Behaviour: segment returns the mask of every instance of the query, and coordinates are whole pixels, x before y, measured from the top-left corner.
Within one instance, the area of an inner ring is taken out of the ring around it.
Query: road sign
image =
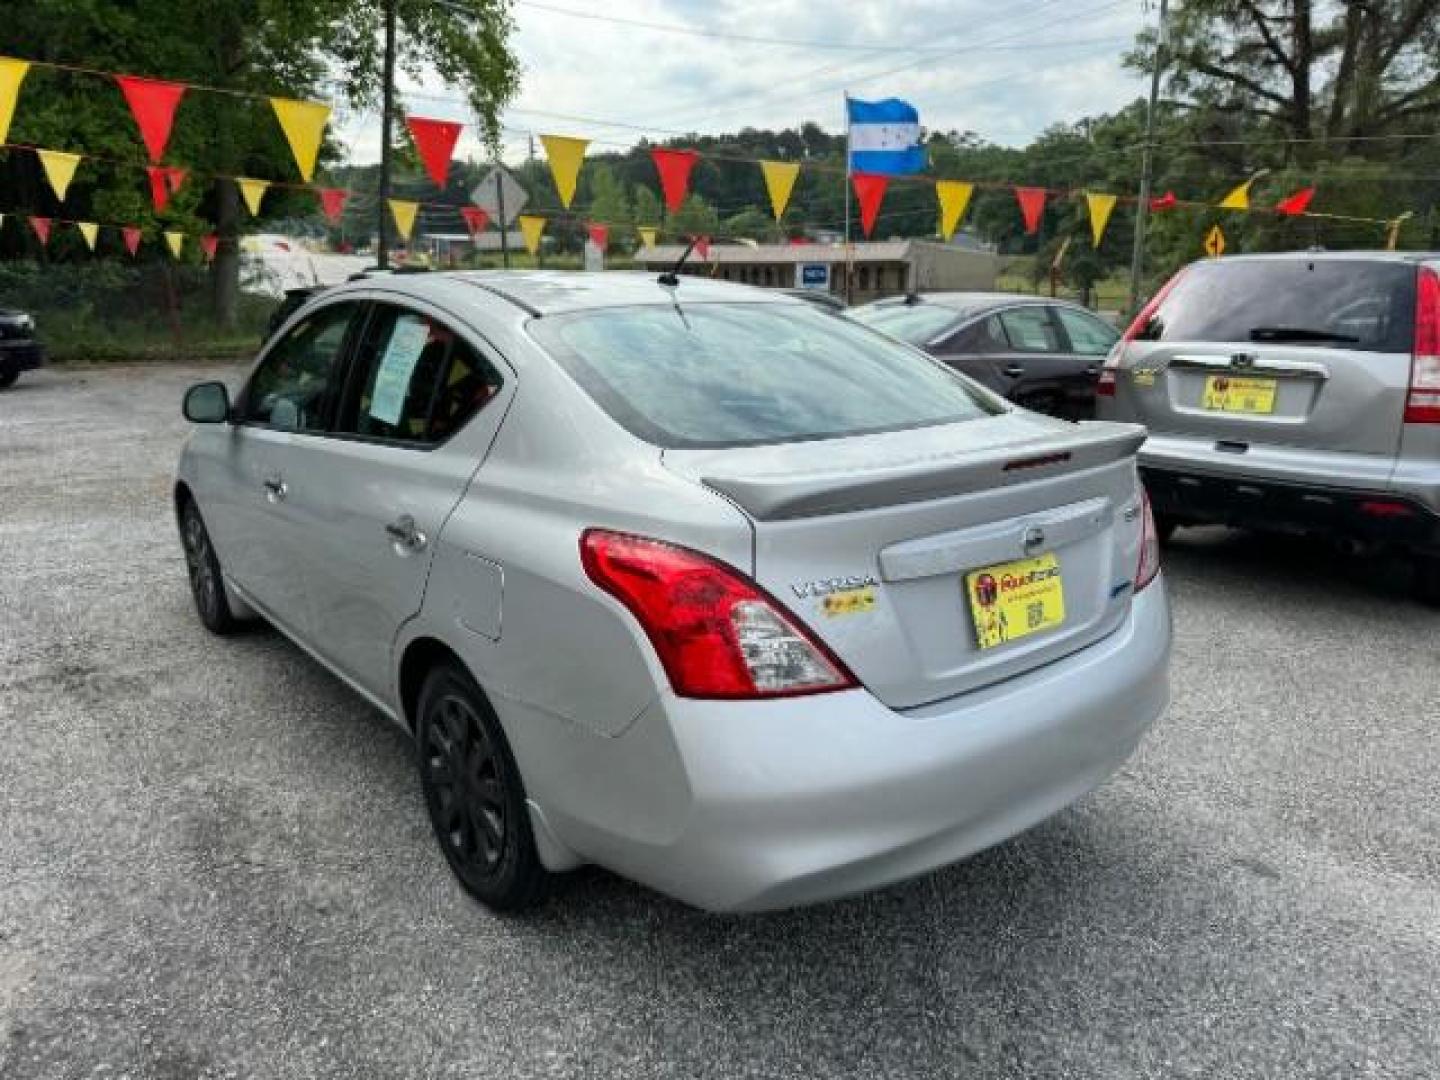
[[[1204,243],[1204,249],[1210,257],[1219,257],[1225,252],[1226,244],[1224,234],[1219,226],[1215,225],[1206,236]]]
[[[470,193],[471,201],[504,226],[510,225],[528,201],[528,193],[507,170],[500,166],[495,166]]]

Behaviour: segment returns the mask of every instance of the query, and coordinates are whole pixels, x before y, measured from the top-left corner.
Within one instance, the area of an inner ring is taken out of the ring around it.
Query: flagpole
[[[844,298],[847,305],[851,303],[853,298],[852,282],[853,278],[853,252],[851,244],[851,190],[852,186],[850,138],[851,132],[848,90],[844,93],[845,113],[845,159],[844,238],[845,262]]]

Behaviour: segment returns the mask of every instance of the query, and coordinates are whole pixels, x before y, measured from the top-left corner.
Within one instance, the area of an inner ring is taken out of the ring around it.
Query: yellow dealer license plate
[[[966,574],[964,582],[980,648],[986,649],[1061,625],[1065,618],[1064,598],[1060,567],[1055,554],[1046,555],[987,567]]]
[[[1270,414],[1274,412],[1277,383],[1274,378],[1238,377],[1223,375],[1207,376],[1204,390],[1203,407],[1209,410],[1248,414]]]

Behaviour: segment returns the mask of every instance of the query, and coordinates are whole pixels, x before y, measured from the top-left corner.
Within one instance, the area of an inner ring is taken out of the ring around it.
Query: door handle
[[[1010,377],[1015,378],[1023,376],[1025,370],[1023,366],[1016,364],[1009,364],[1004,369],[1004,374]]]
[[[1088,365],[1085,370],[1086,377],[1096,377],[1099,373],[1099,369],[1094,365]]]
[[[288,494],[288,486],[278,474],[264,479],[262,483],[268,500],[273,503],[284,500]]]
[[[428,544],[428,538],[417,527],[412,515],[405,514],[384,526],[386,533],[394,544],[398,552],[402,554],[421,550]]]

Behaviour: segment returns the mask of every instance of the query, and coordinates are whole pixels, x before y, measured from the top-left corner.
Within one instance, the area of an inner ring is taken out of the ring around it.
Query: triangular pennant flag
[[[270,185],[268,181],[249,178],[237,178],[236,182],[239,188],[246,206],[252,216],[260,216],[263,196]]]
[[[167,180],[167,167],[151,165],[145,167],[149,180],[153,204],[157,213],[164,211],[169,199],[171,190]]]
[[[163,155],[172,130],[175,111],[186,88],[181,84],[118,74],[115,78],[124,95],[139,129],[152,163],[159,161]]]
[[[1092,231],[1092,241],[1095,248],[1099,247],[1109,220],[1117,201],[1117,196],[1113,194],[1087,192],[1085,194]]]
[[[166,243],[174,258],[180,259],[184,241],[184,233],[179,231],[165,231],[164,236]]]
[[[457,122],[410,116],[405,119],[417,151],[427,172],[437,187],[444,188],[447,182],[448,170],[455,146],[461,133],[463,125]]]
[[[521,230],[526,249],[532,256],[538,252],[541,237],[546,225],[546,220],[543,216],[529,215],[520,215],[517,220]]]
[[[51,150],[36,150],[46,176],[58,200],[63,202],[82,155]]]
[[[1252,177],[1232,190],[1217,204],[1220,208],[1245,210],[1249,208],[1249,191],[1256,178]]]
[[[1042,216],[1047,192],[1044,188],[1032,187],[1015,187],[1014,191],[1021,211],[1026,234],[1034,234],[1038,231]]]
[[[33,230],[43,246],[48,245],[48,241],[50,237],[52,221],[47,217],[30,216],[29,220]]]
[[[9,130],[17,103],[20,87],[30,67],[29,61],[9,58],[0,58],[0,144],[7,142]]]
[[[1299,190],[1276,205],[1275,209],[1279,214],[1289,216],[1297,216],[1305,213],[1317,189],[1312,186]]]
[[[489,214],[482,208],[475,206],[461,206],[460,212],[472,237],[477,235],[485,230],[489,221]]]
[[[568,209],[574,197],[580,169],[589,140],[581,138],[551,135],[540,135],[541,140],[562,205]]]
[[[417,202],[409,200],[389,199],[388,204],[398,232],[401,237],[408,241],[411,235],[419,206]]]
[[[856,172],[852,174],[852,182],[859,206],[862,231],[867,238],[871,235],[888,182],[886,175]]]
[[[322,187],[317,189],[324,215],[332,225],[338,224],[342,216],[345,203],[349,193],[347,189],[328,187]]]
[[[91,252],[95,252],[98,235],[98,224],[94,222],[77,222],[76,225]]]
[[[800,168],[799,163],[763,160],[759,162],[776,221],[780,221],[791,197]]]
[[[130,226],[126,226],[121,229],[124,242],[129,254],[132,256],[136,255],[143,235],[142,230],[138,227]]]
[[[692,238],[694,241],[694,252],[703,260],[708,261],[710,250],[710,237],[703,235]]]
[[[587,231],[590,242],[603,252],[608,247],[609,227],[601,223],[587,223]]]
[[[659,231],[657,227],[641,226],[637,230],[641,238],[643,245],[647,248],[655,248]]]
[[[688,192],[690,174],[698,155],[695,151],[662,149],[651,149],[651,156],[660,178],[665,206],[672,213],[678,212]]]
[[[218,249],[219,236],[215,234],[206,234],[201,237],[199,242],[201,249],[206,261],[212,261],[214,258]]]
[[[1152,212],[1161,211],[1172,209],[1177,205],[1178,201],[1173,191],[1167,191],[1161,196],[1151,199],[1149,208]]]
[[[974,187],[973,183],[949,180],[936,181],[936,193],[941,208],[940,223],[940,235],[947,241],[952,237],[964,215],[972,196]]]
[[[177,192],[188,175],[188,169],[176,166],[162,166],[166,183],[171,195]]]
[[[323,137],[324,129],[331,110],[326,104],[276,97],[272,97],[270,101],[291,149],[302,177],[307,183],[311,180]]]

